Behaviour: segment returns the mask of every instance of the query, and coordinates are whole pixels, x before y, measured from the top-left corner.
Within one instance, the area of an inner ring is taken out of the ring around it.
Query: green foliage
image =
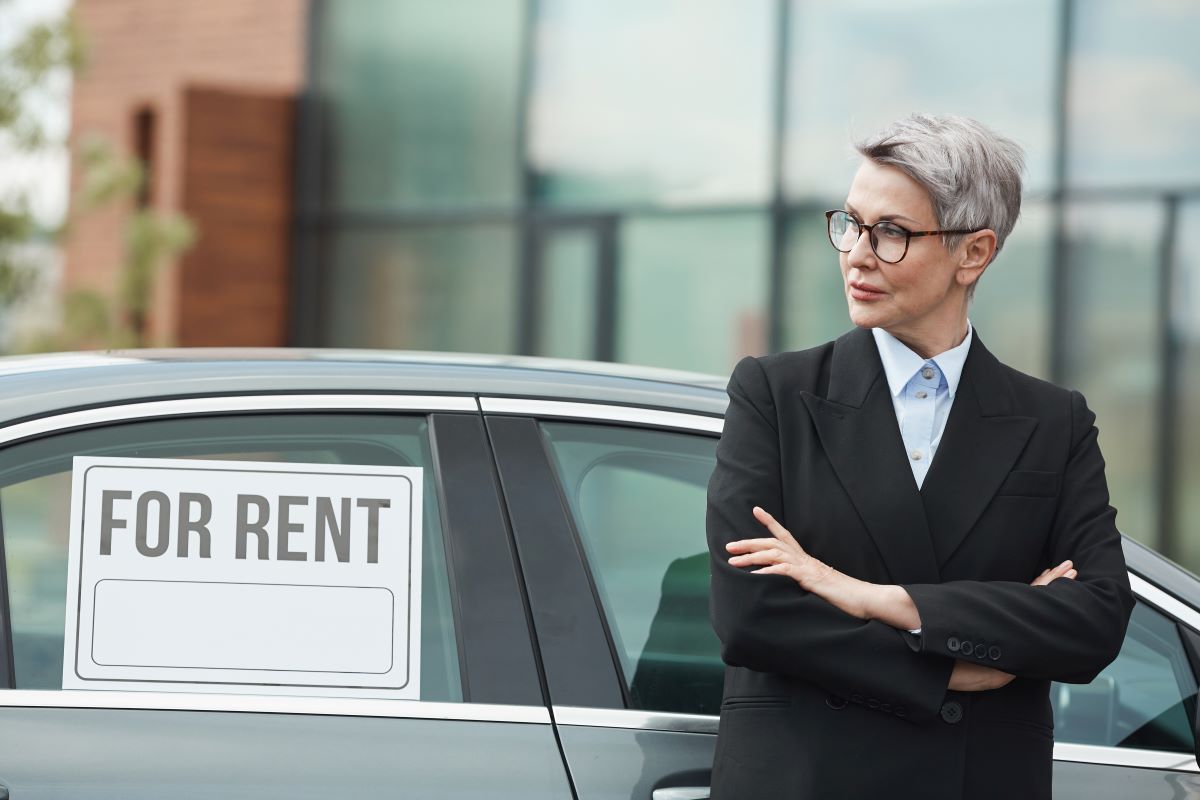
[[[136,347],[148,345],[148,319],[156,278],[161,267],[186,250],[196,238],[192,224],[180,215],[135,208],[124,221],[123,249],[112,296],[92,290],[77,290],[67,293],[62,300],[63,326],[57,333],[40,335],[35,341],[25,343],[25,350],[72,349],[82,347]],[[84,41],[73,11],[61,19],[31,26],[13,46],[0,54],[0,139],[26,151],[52,145],[30,107],[39,93],[44,93],[57,77],[78,72],[85,62]],[[108,140],[93,136],[83,139],[78,147],[79,186],[72,212],[75,217],[113,206],[130,207],[147,177],[144,166],[138,160],[120,155]],[[0,198],[0,313],[25,297],[37,282],[37,275],[18,258],[19,246],[47,232],[39,231],[24,196],[7,202]]]
[[[8,49],[0,52],[0,141],[7,147],[28,151],[43,149],[51,144],[36,114],[30,112],[30,106],[38,94],[48,91],[55,78],[77,69],[84,61],[83,41],[73,13],[69,13],[60,19],[32,26]],[[37,284],[37,274],[20,257],[19,248],[40,233],[30,211],[27,195],[18,193],[15,197],[0,197],[0,313],[22,299]]]

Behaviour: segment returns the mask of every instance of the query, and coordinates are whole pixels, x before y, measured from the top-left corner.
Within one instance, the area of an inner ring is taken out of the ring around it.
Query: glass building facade
[[[835,253],[825,240],[823,210],[841,205],[858,161],[849,143],[912,111],[965,114],[1019,141],[1027,155],[1026,197],[1016,230],[982,281],[971,315],[980,336],[1001,359],[1027,372],[1082,390],[1096,413],[1121,529],[1193,568],[1200,568],[1200,171],[1200,6],[1190,0],[912,0],[908,2],[779,0],[316,0],[311,5],[310,72],[299,123],[293,343],[303,345],[498,352],[623,361],[726,374],[741,356],[817,345],[849,329]]]

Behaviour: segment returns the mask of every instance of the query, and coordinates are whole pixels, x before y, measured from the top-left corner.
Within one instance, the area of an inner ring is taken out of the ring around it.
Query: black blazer
[[[817,348],[741,359],[728,381],[729,404],[708,490],[707,527],[711,571],[711,618],[727,668],[711,786],[714,800],[866,798],[1050,798],[1054,722],[1049,699],[1050,681],[1088,683],[1118,655],[1134,603],[1109,498],[1093,415],[1082,396],[1004,366],[985,348],[976,331],[938,450],[920,491],[912,477],[875,341],[869,330],[858,329]],[[906,587],[919,610],[923,630],[919,636],[847,615],[783,576],[754,575],[729,563],[726,542],[770,535],[750,514],[755,504],[773,514],[809,552],[852,577]],[[974,660],[1018,676],[1002,689],[982,692],[947,691],[954,659]],[[1079,576],[1038,588],[1028,585],[1043,569],[1072,558]]]

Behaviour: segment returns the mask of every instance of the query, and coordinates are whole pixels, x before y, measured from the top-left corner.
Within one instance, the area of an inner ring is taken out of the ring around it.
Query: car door
[[[580,800],[619,798],[674,800],[706,797],[722,690],[723,666],[707,614],[708,558],[704,534],[707,481],[713,467],[720,421],[706,416],[624,407],[512,401],[491,404],[482,400],[496,452],[544,654],[555,722]],[[1176,798],[1200,791],[1195,756],[1197,613],[1134,574],[1138,602],[1121,655],[1089,686],[1053,684],[1056,729],[1055,798]],[[554,496],[544,496],[538,489],[549,482]]]
[[[65,413],[0,428],[0,575],[4,580],[0,675],[0,783],[12,798],[413,797],[568,798],[572,796],[544,698],[482,421],[473,397],[291,395],[163,400]],[[419,467],[424,471],[421,572],[419,700],[401,700],[338,696],[337,692],[291,697],[286,686],[264,694],[190,691],[186,682],[176,691],[94,691],[61,689],[72,459],[77,456]]]
[[[708,571],[704,535],[705,494],[721,420],[710,416],[623,407],[509,399],[491,406],[485,397],[482,401],[528,590],[555,722],[579,799],[685,800],[707,796],[723,676],[717,641],[707,618]],[[487,413],[490,408],[503,408],[507,413]]]

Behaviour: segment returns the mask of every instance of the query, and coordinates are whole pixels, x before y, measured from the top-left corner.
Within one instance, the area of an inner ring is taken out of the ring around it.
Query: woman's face
[[[961,260],[945,248],[939,236],[911,237],[906,255],[898,263],[887,263],[875,256],[865,230],[850,252],[838,254],[851,321],[859,327],[881,327],[901,339],[918,338],[940,331],[956,331],[963,323],[966,307],[966,288],[982,270],[968,270],[971,276],[962,275]],[[884,219],[893,221],[910,231],[925,231],[939,229],[928,192],[898,168],[865,160],[855,175],[844,208],[862,222],[870,225]]]

